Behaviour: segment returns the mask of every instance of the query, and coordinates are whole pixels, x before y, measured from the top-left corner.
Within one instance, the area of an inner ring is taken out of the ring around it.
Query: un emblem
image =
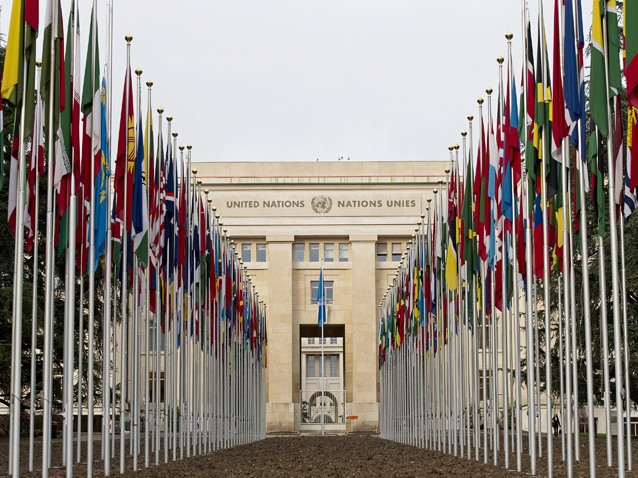
[[[332,200],[330,197],[322,196],[316,196],[312,198],[311,203],[312,208],[315,213],[326,214],[331,210],[332,206]]]

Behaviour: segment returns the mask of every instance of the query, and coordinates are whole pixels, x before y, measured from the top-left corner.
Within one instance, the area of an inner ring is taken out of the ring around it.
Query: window
[[[312,262],[319,262],[319,243],[310,243],[309,246],[309,261]]]
[[[314,355],[307,355],[307,361],[306,376],[310,378],[315,377],[317,376],[316,371],[316,356]]]
[[[387,243],[377,243],[376,246],[377,262],[383,262],[387,261]]]
[[[324,261],[327,262],[334,262],[334,243],[324,243]]]
[[[327,304],[333,304],[333,299],[334,281],[328,281],[324,280],[325,302]],[[317,298],[318,286],[319,280],[315,281],[311,281],[311,304],[317,304]]]
[[[165,382],[164,372],[160,372],[156,377],[159,382],[159,399],[163,401],[164,400]],[[155,384],[152,379],[149,378],[149,383],[148,387],[149,393],[149,400],[154,402],[155,388]]]
[[[149,320],[149,333],[148,340],[149,352],[153,352],[157,351],[156,344],[156,326],[157,322],[154,320]],[[165,349],[166,335],[160,330],[159,338],[160,342],[159,346],[161,351]]]
[[[339,377],[338,368],[338,355],[332,355],[328,356],[330,357],[330,372],[328,376],[333,377]]]
[[[303,243],[295,243],[293,244],[294,252],[294,260],[297,262],[303,262],[305,259],[305,244]]]
[[[347,243],[340,243],[339,246],[339,262],[348,262],[349,260],[349,244]]]
[[[243,262],[251,262],[252,260],[251,256],[252,248],[252,244],[250,243],[243,243],[242,246],[242,252],[241,257]]]
[[[257,244],[256,245],[256,262],[266,262],[266,256],[267,258],[266,251],[266,244],[264,243],[259,243]]]
[[[402,244],[400,243],[392,243],[392,260],[393,262],[397,262],[401,260],[402,254]]]

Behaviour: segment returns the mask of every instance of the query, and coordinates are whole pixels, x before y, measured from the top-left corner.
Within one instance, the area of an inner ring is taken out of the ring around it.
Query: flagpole
[[[121,327],[122,333],[120,361],[121,394],[120,401],[120,474],[124,473],[125,465],[125,438],[127,398],[128,363],[127,359],[128,347],[128,266],[128,222],[131,220],[128,217],[128,164],[129,160],[128,156],[129,128],[129,100],[128,96],[130,91],[130,47],[133,37],[128,34],[125,38],[127,45],[127,71],[125,83],[125,103],[126,141],[124,181],[124,204],[122,230],[122,246],[121,285],[121,294],[122,306],[121,305],[122,322]]]
[[[617,453],[619,478],[625,478],[625,453],[624,434],[619,431],[623,420],[623,401],[621,392],[622,372],[622,366],[621,362],[622,356],[620,340],[621,335],[620,322],[620,314],[618,256],[618,238],[614,200],[615,196],[615,188],[614,181],[610,179],[608,186],[610,227],[611,259],[612,292],[614,343],[614,357],[616,390],[615,397],[617,420]],[[605,8],[603,16],[604,20],[602,24],[604,45],[605,73],[605,85],[609,85],[608,57],[609,53],[607,30],[607,8]],[[614,170],[614,164],[612,155],[613,149],[613,135],[607,134],[607,165],[610,176]],[[611,106],[609,100],[609,88],[605,88],[607,115],[607,124],[612,125]],[[602,331],[606,338],[607,329]],[[605,348],[605,357],[609,349]],[[611,430],[607,430],[610,435]]]
[[[173,393],[172,422],[172,454],[173,461],[176,461],[178,444],[177,438],[178,428],[178,399],[179,397],[179,410],[181,416],[181,402],[183,398],[181,391],[181,386],[182,376],[178,370],[178,358],[177,339],[181,338],[180,333],[181,324],[179,322],[180,318],[178,312],[177,283],[180,270],[178,264],[174,271],[174,285],[172,295],[174,305],[173,316],[173,332],[174,338],[173,342],[172,371],[174,383]],[[173,140],[172,150],[173,158],[175,158],[175,167],[174,176],[176,200],[177,202],[177,169],[176,165],[177,153],[177,142],[178,132],[172,131],[171,133]],[[175,217],[175,229],[178,230],[178,219]],[[171,130],[171,124],[169,121],[169,130]],[[177,243],[174,248],[177,249]],[[180,351],[180,359],[181,357],[181,349]],[[180,392],[178,398],[178,391]]]
[[[490,326],[490,351],[492,382],[490,387],[492,399],[492,415],[493,465],[497,464],[499,445],[498,415],[499,411],[498,388],[498,322],[496,316],[496,293],[495,289],[496,285],[496,272],[497,254],[494,250],[493,263],[490,267],[490,317],[491,321]],[[494,192],[495,196],[490,202],[490,220],[493,226],[490,232],[490,237],[493,233],[494,237],[489,240],[496,244],[497,225],[496,222],[496,192]],[[488,111],[488,121],[489,129],[493,129],[492,119],[491,100],[492,88],[487,88],[486,93],[488,97],[487,103]],[[492,161],[490,133],[488,129],[488,151],[490,155],[490,162]]]
[[[77,206],[75,173],[74,169],[79,167],[73,164],[81,158],[75,158],[77,151],[71,144],[71,170],[66,173],[70,175],[68,214],[66,260],[64,327],[64,363],[72,366],[65,366],[63,379],[64,383],[63,390],[64,411],[63,454],[63,462],[66,467],[66,477],[71,478],[73,473],[73,398],[74,380],[73,373],[74,367],[75,297],[76,277],[75,266],[76,256],[75,239],[76,241]],[[73,73],[67,93],[75,94],[75,83],[80,81],[75,76],[77,71],[78,25],[77,0],[72,2],[72,10],[70,18],[70,29],[72,65],[70,69]],[[75,108],[75,102],[72,98],[66,105]],[[73,119],[73,110],[69,115]]]
[[[505,468],[509,470],[509,456],[510,452],[509,427],[510,384],[508,366],[508,319],[509,312],[507,283],[506,276],[508,259],[507,236],[505,230],[505,219],[503,213],[495,223],[495,235],[502,235],[501,248],[501,316],[502,328],[501,332],[502,350],[501,354],[502,368],[503,410],[502,440],[504,447],[504,460]],[[497,119],[497,131],[501,136],[501,142],[506,143],[504,136],[509,132],[504,132],[505,125],[503,119],[506,111],[502,110],[504,97],[503,86],[503,69],[504,57],[498,57],[497,61],[499,65],[499,115]],[[507,81],[508,88],[510,87],[511,79],[510,62],[508,62]],[[503,150],[503,162],[505,165],[507,152]],[[511,50],[511,44],[508,40],[508,54]],[[494,241],[498,249],[498,240]],[[511,217],[515,218],[515,211]],[[514,192],[512,187],[512,196]]]
[[[150,428],[151,420],[149,388],[153,385],[153,378],[150,372],[150,350],[149,343],[150,339],[149,324],[150,284],[150,277],[152,269],[151,263],[147,261],[147,267],[145,273],[145,290],[147,303],[145,306],[145,339],[144,337],[145,351],[144,382],[144,411],[145,415],[144,430],[144,464],[145,468],[149,468],[150,452]],[[149,173],[151,166],[151,159],[152,153],[151,146],[153,142],[151,125],[147,124],[145,137],[148,145],[147,152],[145,156],[145,172],[144,179],[146,183],[147,205],[151,202],[147,199],[150,197],[150,177]],[[148,93],[147,122],[152,123],[152,101],[151,97],[153,82],[147,80],[146,85],[148,89]],[[150,262],[151,253],[150,226],[146,232],[148,238],[147,243],[147,257]],[[156,301],[156,314],[158,309],[159,305]],[[157,341],[154,348],[157,349]]]
[[[477,331],[478,316],[475,312],[477,309],[474,303],[470,303],[468,307],[471,307],[473,321],[472,322],[472,355],[473,369],[474,373],[472,378],[473,384],[473,418],[475,459],[478,463],[480,456],[480,424],[479,415],[480,411],[479,404],[479,373],[478,366],[479,362],[478,351],[478,329]],[[474,117],[471,114],[467,116],[468,122],[469,142],[468,144],[470,156],[473,154],[473,121]],[[476,291],[476,279],[474,271],[468,271],[468,281],[470,289],[474,295]],[[470,198],[464,198],[464,200],[469,200],[473,202],[474,195],[473,184],[474,178],[467,178],[470,183]],[[476,252],[474,244],[475,231],[471,231],[473,236],[467,247],[472,248],[472,252],[473,258]],[[470,164],[474,164],[472,158]],[[473,209],[469,211],[473,215]],[[474,207],[479,207],[475,203]]]
[[[87,475],[91,477],[93,468],[93,428],[94,406],[94,327],[95,323],[94,316],[95,286],[95,164],[93,156],[95,150],[102,146],[91,144],[91,173],[90,196],[89,255],[89,321],[88,332],[89,336],[88,347],[88,418]],[[97,0],[93,0],[92,27],[92,48],[95,50],[91,52],[91,78],[92,92],[95,96],[95,89],[99,82],[95,75],[95,66],[97,46]],[[95,109],[96,104],[94,96],[93,106],[92,133],[95,129],[97,115]],[[91,143],[95,141],[93,133]],[[102,124],[98,122],[98,129]]]
[[[162,120],[163,108],[158,108],[158,144],[157,163],[158,167],[156,171],[159,194],[158,217],[156,218],[160,245],[156,259],[157,264],[156,271],[156,303],[155,326],[155,366],[156,380],[154,393],[155,409],[155,465],[159,466],[160,442],[160,423],[161,415],[160,409],[162,402],[160,395],[160,361],[161,345],[160,322],[166,314],[161,307],[161,270],[163,247],[169,242],[166,240],[162,241],[162,234],[159,234],[163,227],[162,223],[166,219],[162,213],[162,207],[165,207],[165,197],[162,193],[165,189],[163,184],[165,176],[164,168],[162,131],[163,125]],[[165,358],[163,371],[164,377],[164,390],[166,387],[166,366],[167,362]],[[169,333],[166,321],[163,334],[165,336]],[[164,412],[166,409],[166,395],[164,395]],[[166,438],[166,428],[164,431]],[[169,305],[165,302],[165,306]]]
[[[75,170],[78,166],[76,161],[81,158],[76,158],[72,147],[73,160],[71,164],[70,178],[69,221],[67,233],[66,268],[64,329],[65,357],[65,364],[73,364],[74,360],[75,326],[75,287],[76,283],[75,268],[75,239],[77,224],[77,199],[76,195]],[[66,474],[69,478],[73,476],[73,366],[65,368],[65,380],[64,384],[65,402],[64,452],[65,456]],[[73,32],[72,37],[73,64],[71,68],[75,75],[77,58],[75,52],[78,47],[77,42],[78,17],[77,8],[77,1],[73,1]],[[75,83],[81,80],[74,76],[71,80],[71,92],[75,91]],[[78,406],[78,421],[80,418],[80,411]]]
[[[173,397],[172,386],[172,361],[170,355],[172,341],[172,329],[169,330],[169,320],[174,304],[172,300],[171,286],[169,282],[171,272],[173,267],[172,262],[172,255],[174,252],[171,247],[174,237],[174,226],[173,224],[170,238],[165,232],[166,254],[167,259],[166,262],[167,270],[163,272],[166,276],[165,287],[164,335],[165,333],[164,354],[164,372],[165,376],[164,383],[165,392],[164,401],[164,439],[163,443],[164,447],[164,464],[168,463],[169,435],[171,423],[171,416]],[[173,203],[171,207],[172,211],[172,222],[175,223],[175,180],[172,154],[171,153],[171,127],[172,117],[167,115],[167,156],[165,159],[172,175]],[[161,107],[158,112],[160,116],[160,126],[161,124],[161,116],[164,111]],[[169,171],[166,172],[166,184],[168,187]]]
[[[58,16],[59,10],[51,4],[52,34],[51,40],[50,61],[51,68],[50,77],[50,89],[49,96],[52,103],[49,108],[47,148],[48,152],[47,198],[46,265],[45,306],[44,331],[44,352],[43,375],[44,379],[43,408],[43,437],[51,437],[52,417],[51,413],[53,392],[52,388],[53,324],[54,260],[53,239],[54,233],[53,200],[54,187],[53,178],[53,167],[55,155],[55,136],[57,132],[53,129],[54,119],[54,114],[58,113],[53,106],[53,100],[56,94],[56,86],[60,87],[56,81],[55,55],[58,41]],[[43,478],[47,477],[50,464],[51,445],[50,440],[46,439],[43,442],[42,462]],[[20,228],[22,228],[22,224],[18,223]]]
[[[107,216],[104,273],[104,287],[103,324],[103,369],[102,384],[103,420],[102,441],[104,456],[104,476],[110,476],[111,454],[114,450],[115,428],[115,365],[111,366],[111,353],[116,359],[115,339],[111,345],[111,328],[115,335],[115,329],[112,324],[111,294],[112,286],[112,246],[111,213],[112,209],[110,181],[106,191]],[[107,120],[106,118],[107,136],[106,142],[110,154],[111,148],[112,118],[112,54],[113,32],[113,0],[108,1],[107,58],[106,72],[108,85],[105,94],[107,99],[106,108]],[[109,172],[113,170],[109,155],[108,162]],[[105,381],[109,385],[105,387]]]
[[[35,424],[35,405],[36,371],[37,328],[37,300],[38,296],[37,291],[38,278],[39,248],[39,222],[37,218],[39,215],[39,184],[38,151],[41,146],[41,127],[35,126],[33,132],[33,136],[31,154],[31,162],[35,161],[35,184],[30,187],[35,187],[35,211],[36,217],[33,234],[34,238],[33,253],[32,308],[31,333],[31,358],[30,397],[29,420],[30,425],[29,432],[29,459],[28,466],[29,472],[33,472]],[[40,94],[36,86],[36,126],[38,119],[41,121],[43,113],[39,107],[40,103]],[[36,62],[36,69],[35,84],[39,86],[41,73],[41,62]]]
[[[324,301],[319,303],[319,311],[321,323],[321,402],[321,436],[325,435],[324,403],[325,401],[325,381],[324,358],[324,333],[325,313],[325,292],[323,278],[323,262],[322,260],[321,269],[321,278],[319,286],[321,289],[316,293],[321,294],[321,301]]]
[[[627,313],[626,292],[626,274],[624,222],[622,218],[619,222],[620,226],[620,244],[621,250],[620,254],[621,260],[621,278],[622,282],[621,291],[622,308],[623,316],[623,331],[624,373],[624,383],[626,406],[626,416],[627,462],[627,470],[632,472],[631,423],[631,411],[629,386],[630,382],[629,373],[629,354]],[[620,433],[620,427],[617,432]]]
[[[23,60],[22,98],[20,118],[19,143],[18,147],[17,192],[15,215],[16,215],[16,224],[14,248],[14,283],[16,287],[13,290],[12,324],[11,369],[10,439],[9,468],[10,474],[15,477],[19,476],[20,466],[20,427],[21,407],[20,398],[22,394],[21,360],[22,356],[22,324],[24,260],[24,188],[26,168],[25,163],[25,122],[27,95],[27,80],[26,82],[28,60],[24,55]],[[26,35],[27,23],[22,21],[23,35]]]

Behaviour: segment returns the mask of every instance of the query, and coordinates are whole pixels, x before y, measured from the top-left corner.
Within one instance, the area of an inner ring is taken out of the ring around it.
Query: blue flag
[[[107,204],[107,188],[109,187],[110,167],[110,156],[108,134],[106,120],[106,80],[102,77],[101,94],[101,108],[100,112],[101,120],[101,164],[95,180],[95,219],[94,223],[95,239],[95,257],[94,270],[97,270],[98,265],[101,258],[104,254],[104,247],[106,239],[106,233],[108,217]]]
[[[327,320],[326,312],[325,295],[324,283],[323,274],[323,266],[320,271],[320,276],[318,286],[317,296],[318,310],[318,326],[323,327]]]

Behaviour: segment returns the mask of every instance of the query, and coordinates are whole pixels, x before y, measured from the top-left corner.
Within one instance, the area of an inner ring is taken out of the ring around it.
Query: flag
[[[102,122],[101,118],[102,110],[102,91],[100,85],[99,62],[99,53],[97,41],[97,25],[96,12],[92,11],[83,87],[81,102],[81,107],[83,115],[83,141],[82,146],[81,181],[83,188],[83,197],[80,204],[84,205],[86,217],[90,219],[91,201],[94,201],[94,215],[97,211],[101,193],[103,194],[102,215],[106,215],[105,205],[107,184],[101,169],[103,160],[101,151],[102,143]],[[89,223],[84,225],[89,239],[96,245],[96,233],[99,226],[97,217],[93,218],[93,231],[89,231]],[[98,256],[96,251],[96,262],[92,267],[97,268]],[[91,188],[93,188],[94,198],[91,197]],[[100,180],[105,184],[99,185]],[[87,258],[87,272],[89,266]]]
[[[19,144],[22,107],[24,102],[24,138],[30,137],[33,125],[35,106],[34,96],[35,84],[36,40],[38,34],[39,8],[37,0],[26,0],[22,1],[14,1],[11,14],[5,54],[5,59],[2,77],[2,86],[1,95],[5,102],[16,109],[10,167],[10,176],[8,206],[8,223],[14,236],[16,232],[16,214],[18,187],[20,181],[25,182],[25,163],[24,158],[19,158]],[[26,90],[26,103],[23,97],[23,90]]]
[[[100,109],[101,108],[100,118],[101,128],[101,144],[100,151],[101,163],[97,177],[95,181],[95,221],[94,225],[95,237],[95,262],[94,266],[96,269],[100,259],[104,254],[108,216],[107,189],[110,185],[110,155],[106,117],[107,106],[106,79],[102,77]]]
[[[142,117],[140,105],[138,105],[138,111],[140,109],[137,133],[137,148],[134,177],[133,201],[132,222],[132,236],[134,251],[144,268],[148,267],[148,230],[149,226],[148,217],[148,203],[146,181],[144,167],[144,137],[142,127]]]
[[[32,101],[35,84],[36,40],[38,35],[39,13],[39,0],[17,0],[13,3],[6,46],[4,67],[2,77],[2,87],[1,94],[3,99],[18,110],[22,107],[23,93],[26,84],[26,94],[28,100],[25,104],[25,137],[30,136],[36,102]],[[18,121],[18,114],[15,119]]]
[[[123,223],[122,227],[130,233],[132,218],[133,190],[134,181],[135,157],[134,114],[130,66],[126,72],[122,102],[116,161],[115,180],[115,202],[114,215]]]
[[[323,267],[321,267],[317,293],[318,313],[318,326],[321,327],[327,322],[326,306],[325,293],[323,273]]]
[[[623,201],[624,177],[624,159],[623,130],[621,104],[620,96],[618,94],[615,99],[615,108],[614,112],[615,118],[613,142],[613,164],[614,170],[610,175],[610,179],[613,180],[614,194],[614,203],[616,207],[616,216],[620,215],[621,204]]]
[[[638,108],[630,106],[628,109],[627,135],[626,140],[627,145],[626,160],[626,173],[624,195],[624,216],[627,220],[638,205],[638,201],[636,193],[636,184],[638,181],[638,172],[636,166],[638,162]]]
[[[552,137],[552,149],[551,153],[553,158],[558,161],[562,161],[562,145],[564,138],[568,136],[569,130],[566,120],[565,109],[565,101],[563,89],[563,84],[561,64],[561,53],[559,19],[559,3],[563,0],[555,0],[554,11],[553,57],[552,78],[552,88],[551,117],[552,125],[551,129]]]
[[[599,236],[604,235],[605,227],[605,205],[604,182],[604,166],[602,150],[600,147],[601,136],[597,128],[592,125],[587,148],[588,152],[590,166],[592,173],[592,177],[590,194],[597,214],[597,232]]]
[[[606,0],[607,47],[607,64],[608,68],[610,97],[617,95],[622,91],[623,87],[621,75],[620,57],[621,53],[620,42],[620,34],[618,24],[617,4],[616,0]]]
[[[79,173],[80,143],[79,131],[80,117],[80,96],[79,92],[80,72],[80,63],[75,46],[80,44],[78,16],[75,10],[75,2],[72,2],[72,6],[69,16],[68,31],[65,56],[65,106],[60,118],[60,136],[57,146],[53,177],[54,181],[56,208],[56,231],[55,244],[59,255],[66,249],[69,241],[69,216],[68,207],[71,196],[71,172],[75,168],[76,188],[80,186]],[[76,165],[73,169],[73,159],[76,159]],[[74,72],[70,69],[74,66]]]
[[[566,109],[566,115],[565,120],[570,128],[574,126],[576,122],[581,116],[581,107],[579,93],[579,86],[578,66],[576,52],[576,35],[574,23],[573,6],[572,0],[564,0],[565,4],[564,10],[563,61],[563,90]],[[578,145],[578,136],[576,133],[572,138],[572,144]]]
[[[60,1],[56,0],[48,3],[46,15],[43,46],[40,88],[40,93],[45,103],[45,130],[48,138],[51,131],[55,134],[55,152],[61,154],[65,147],[61,144],[62,138],[62,133],[60,129],[60,113],[64,110],[66,101],[65,93],[64,37]],[[51,64],[51,51],[54,51],[54,63]],[[54,20],[57,25],[57,30],[53,32]],[[49,118],[52,118],[52,123],[49,123]]]
[[[638,4],[634,1],[624,1],[624,10],[625,46],[625,75],[627,87],[627,100],[633,107],[638,108]]]
[[[0,191],[2,191],[4,183],[5,173],[4,150],[4,129],[3,106],[3,101],[1,91],[2,91],[1,80],[0,81]]]
[[[458,269],[457,246],[457,226],[456,193],[456,172],[454,167],[451,173],[451,179],[448,194],[448,223],[447,246],[447,251],[445,269],[446,284],[449,290],[453,291],[457,289],[458,285]]]
[[[44,136],[43,123],[44,108],[41,95],[37,95],[37,102],[34,114],[34,121],[31,148],[27,172],[26,193],[23,222],[25,227],[25,249],[30,252],[34,246],[36,222],[39,214],[36,205],[38,201],[37,193],[38,181],[45,173],[44,148]]]
[[[590,87],[590,105],[591,117],[598,128],[600,134],[604,137],[609,136],[609,128],[607,112],[609,98],[617,94],[621,88],[620,80],[619,45],[616,9],[616,0],[609,0],[605,2],[601,0],[594,0],[592,13]],[[603,21],[606,21],[607,31],[607,53],[608,63],[605,62],[605,39],[603,33]],[[607,86],[606,75],[610,80]]]
[[[527,89],[525,97],[526,101],[525,110],[525,121],[521,123],[522,132],[522,136],[521,140],[526,142],[525,155],[526,170],[528,174],[530,182],[535,186],[536,178],[536,173],[537,151],[535,143],[536,111],[535,113],[536,101],[536,82],[534,74],[534,61],[531,31],[531,26],[529,20],[527,21],[525,66],[526,70],[523,74],[527,75]],[[533,198],[529,201],[533,204]]]
[[[465,170],[465,191],[463,197],[461,212],[461,219],[463,226],[464,245],[463,252],[463,258],[466,262],[467,273],[469,281],[471,276],[478,273],[478,258],[476,246],[476,239],[475,227],[473,217],[474,200],[473,183],[473,175],[472,154],[470,150],[467,162],[467,166]]]

